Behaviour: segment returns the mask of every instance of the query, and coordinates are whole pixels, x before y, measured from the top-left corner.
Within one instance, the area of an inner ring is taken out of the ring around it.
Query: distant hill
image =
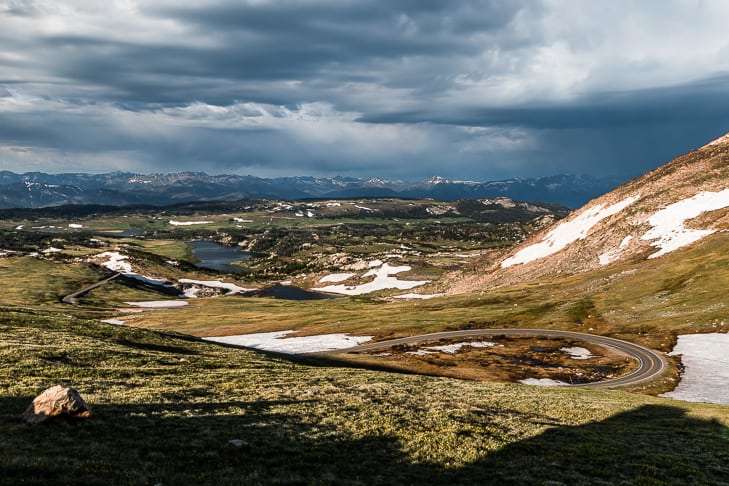
[[[620,181],[609,178],[595,178],[583,175],[561,175],[533,178],[518,178],[489,182],[455,181],[437,177],[422,182],[411,182],[376,179],[295,177],[261,178],[251,176],[225,175],[211,176],[201,172],[183,172],[152,174],[140,174],[121,172],[102,174],[73,173],[53,174],[34,172],[19,174],[0,170],[0,208],[37,208],[72,204],[131,205],[143,204],[161,206],[196,201],[230,201],[248,198],[297,199],[323,198],[396,197],[454,200],[506,197],[514,200],[553,203],[575,208],[615,187]]]

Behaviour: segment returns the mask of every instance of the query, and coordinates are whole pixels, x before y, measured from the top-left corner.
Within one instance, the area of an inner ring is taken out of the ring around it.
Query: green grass
[[[23,257],[0,258],[0,282],[2,282],[2,291],[0,295],[0,302],[18,304],[51,305],[60,304],[62,298],[86,285],[96,282],[101,278],[99,274],[84,265],[60,263],[41,258]]]
[[[101,324],[58,315],[4,310],[0,313],[0,466],[0,484],[400,484],[472,484],[477,483],[550,484],[722,484],[729,475],[729,407],[686,403],[610,391],[540,388],[517,385],[498,385],[370,371],[310,366],[259,353],[215,345],[180,336]],[[79,423],[29,426],[19,416],[37,393],[56,383],[73,385],[92,406],[93,418]],[[249,444],[238,451],[226,446],[230,439],[243,439]]]
[[[150,253],[172,260],[180,260],[191,261],[193,258],[192,250],[189,244],[183,241],[165,240],[148,240],[144,242],[144,250]]]

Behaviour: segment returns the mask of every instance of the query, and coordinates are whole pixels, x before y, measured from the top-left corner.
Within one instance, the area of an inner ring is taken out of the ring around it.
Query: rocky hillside
[[[681,250],[715,234],[729,230],[729,133],[656,169],[590,202],[558,223],[546,229],[509,253],[493,256],[482,264],[488,268],[488,273],[457,284],[457,290],[468,290],[479,287],[508,284],[550,275],[569,274],[594,270],[621,262],[630,264],[658,258],[680,258]]]

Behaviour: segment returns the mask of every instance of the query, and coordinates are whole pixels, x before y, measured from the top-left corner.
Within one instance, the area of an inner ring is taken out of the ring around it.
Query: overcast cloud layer
[[[477,180],[567,172],[633,177],[729,131],[729,2],[722,0],[657,0],[596,2],[579,0],[369,0],[251,0],[245,1],[113,0],[0,0],[0,169],[19,171],[76,172],[202,170],[212,174],[351,176],[420,179],[434,175]]]

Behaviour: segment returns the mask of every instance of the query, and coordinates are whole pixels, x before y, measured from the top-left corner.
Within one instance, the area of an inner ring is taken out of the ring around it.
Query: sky
[[[729,3],[724,0],[500,0],[201,0],[181,2],[177,0],[0,0],[0,170],[60,172],[142,172],[202,171],[212,174],[248,174],[263,177],[304,175],[370,177],[419,180],[433,176],[483,181],[518,176],[541,176],[565,173],[632,178],[729,131]]]

